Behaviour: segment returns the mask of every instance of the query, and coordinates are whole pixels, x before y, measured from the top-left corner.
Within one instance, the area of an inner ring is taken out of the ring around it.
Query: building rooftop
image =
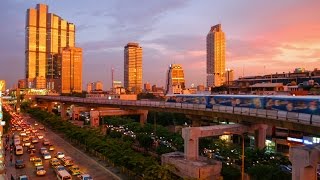
[[[264,88],[272,87],[276,87],[283,86],[283,84],[281,83],[257,83],[255,84],[250,86],[251,88],[266,87]]]

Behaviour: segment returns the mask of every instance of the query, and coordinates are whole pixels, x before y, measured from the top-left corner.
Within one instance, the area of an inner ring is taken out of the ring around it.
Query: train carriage
[[[185,103],[194,104],[205,104],[207,108],[211,108],[216,105],[252,108],[261,109],[276,110],[301,113],[310,114],[320,115],[320,96],[270,96],[248,95],[204,95],[198,94],[182,95],[167,95],[167,102]]]

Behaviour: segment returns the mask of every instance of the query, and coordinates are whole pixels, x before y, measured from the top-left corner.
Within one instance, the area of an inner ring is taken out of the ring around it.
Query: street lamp
[[[242,153],[241,158],[242,162],[241,169],[241,180],[244,180],[244,172],[245,160],[244,162],[245,158],[244,154],[245,148],[245,143],[244,134],[241,134],[242,142]]]
[[[230,84],[229,85],[230,81],[230,73],[231,69],[229,68],[226,69],[227,73],[227,86],[228,90],[227,94],[230,94],[230,88],[229,90]]]

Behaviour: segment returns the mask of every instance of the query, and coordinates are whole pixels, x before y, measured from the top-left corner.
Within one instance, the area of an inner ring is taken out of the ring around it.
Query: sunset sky
[[[25,78],[24,38],[25,20],[26,10],[31,7],[35,7],[37,3],[44,3],[49,5],[49,11],[76,25],[76,45],[83,48],[83,88],[90,81],[102,80],[104,84],[104,90],[111,87],[111,67],[115,67],[115,80],[123,80],[123,49],[127,42],[138,42],[143,48],[143,82],[164,86],[167,68],[170,63],[177,63],[182,65],[185,71],[186,84],[206,84],[206,36],[211,26],[221,23],[227,39],[226,46],[227,52],[226,67],[234,69],[236,77],[244,75],[261,75],[265,73],[279,73],[292,71],[297,67],[302,67],[311,70],[315,68],[320,68],[320,0],[299,0],[263,1],[241,0],[216,1],[208,0],[119,0],[109,1],[101,0],[50,0],[46,1],[24,0],[2,0],[0,8],[0,55],[0,79],[6,79],[9,88],[20,79]]]

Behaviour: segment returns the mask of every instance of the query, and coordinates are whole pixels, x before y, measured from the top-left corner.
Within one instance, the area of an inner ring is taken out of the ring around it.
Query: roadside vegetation
[[[132,119],[125,117],[106,117],[101,120],[101,124],[105,124],[106,129],[101,128],[79,127],[67,121],[62,121],[60,117],[54,114],[34,108],[32,109],[26,107],[24,110],[54,131],[64,134],[67,138],[75,140],[85,146],[86,150],[93,150],[103,155],[116,166],[125,168],[131,171],[133,176],[145,179],[180,179],[174,175],[169,170],[175,167],[170,165],[162,166],[160,162],[160,158],[162,154],[175,151],[183,151],[183,139],[179,133],[170,133],[164,125],[182,125],[189,121],[184,116],[177,114],[155,113],[149,113],[148,122],[143,127]],[[285,171],[282,167],[290,166],[289,158],[277,153],[271,153],[264,150],[257,150],[247,147],[245,150],[245,171],[253,179],[262,179],[266,180],[270,179],[274,180],[279,179],[284,180],[291,179],[291,172]],[[241,149],[239,145],[233,144],[229,144],[219,139],[209,138],[200,138],[199,149],[201,155],[216,159],[222,161],[223,167],[221,173],[224,179],[241,179]],[[156,124],[151,124],[153,119],[156,119]],[[174,119],[171,123],[168,119]]]

